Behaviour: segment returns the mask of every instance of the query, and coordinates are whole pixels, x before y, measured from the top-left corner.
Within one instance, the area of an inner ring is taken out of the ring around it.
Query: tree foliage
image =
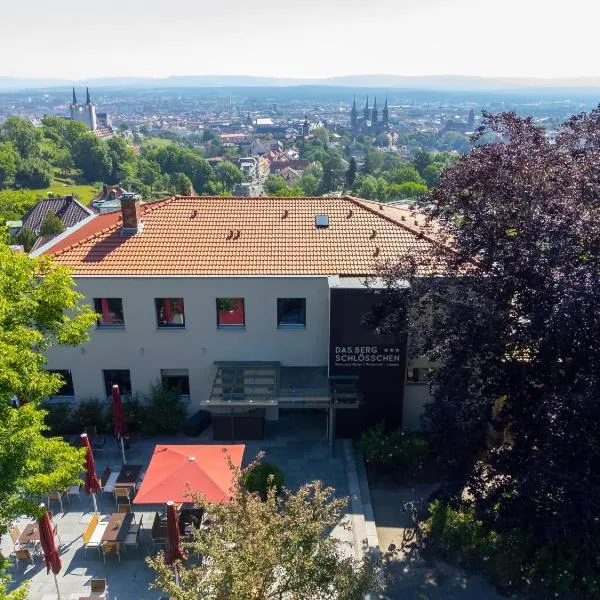
[[[280,497],[275,487],[271,487],[264,502],[257,493],[248,491],[243,484],[244,476],[258,465],[256,461],[243,471],[233,468],[235,481],[230,503],[209,505],[200,497],[195,497],[196,502],[208,511],[211,524],[208,528],[195,530],[193,540],[189,545],[190,550],[202,556],[202,563],[196,566],[178,566],[181,582],[179,588],[175,583],[172,569],[165,564],[163,554],[146,560],[156,572],[155,586],[180,600],[195,600],[200,597],[209,600],[290,600],[296,598],[307,600],[361,600],[367,592],[376,593],[381,587],[380,571],[381,563],[369,553],[360,561],[349,556],[348,549],[329,532],[341,523],[348,498],[334,498],[334,490],[317,481],[302,486],[295,493],[285,489]]]
[[[522,559],[531,566],[542,552],[548,562],[530,570],[528,580],[514,583],[546,585],[551,594],[559,571],[564,571],[574,583],[571,593],[578,598],[591,595],[586,584],[600,574],[600,410],[600,317],[600,109],[571,118],[561,128],[554,144],[532,120],[509,113],[496,116],[486,114],[476,140],[485,135],[501,141],[476,146],[443,173],[428,201],[433,203],[432,216],[443,227],[453,251],[442,250],[430,260],[446,270],[447,277],[430,279],[416,277],[417,265],[409,260],[386,270],[390,287],[407,278],[411,283],[410,290],[395,294],[399,302],[409,298],[408,329],[411,334],[411,353],[441,364],[434,379],[432,404],[427,407],[426,419],[435,432],[433,440],[448,478],[460,489],[467,484],[475,515],[485,528],[503,532],[519,530],[532,551]],[[403,313],[380,312],[379,328],[396,326]],[[436,226],[433,234],[442,235]]]
[[[73,282],[65,268],[52,265],[48,260],[33,259],[24,254],[12,252],[5,244],[0,244],[0,350],[3,359],[0,363],[0,535],[5,534],[11,522],[20,515],[39,516],[38,498],[53,490],[65,490],[68,486],[78,482],[83,467],[84,451],[75,449],[61,439],[46,437],[47,427],[44,422],[45,412],[38,407],[41,399],[58,391],[63,383],[61,376],[44,371],[44,351],[55,345],[75,345],[87,340],[87,331],[96,318],[90,308],[80,306],[81,295],[74,291]],[[9,596],[3,593],[7,581],[0,578],[0,599],[20,600],[27,591],[21,588]],[[16,409],[11,400],[17,396],[23,405]]]

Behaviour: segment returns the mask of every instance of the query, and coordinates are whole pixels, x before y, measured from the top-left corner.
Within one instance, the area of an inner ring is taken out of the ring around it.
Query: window
[[[407,383],[418,383],[429,382],[435,374],[436,369],[432,368],[423,368],[409,367],[407,371]]]
[[[189,374],[187,369],[161,369],[161,379],[163,386],[168,387],[166,388],[177,390],[180,396],[189,398],[190,393],[189,382]]]
[[[277,320],[278,328],[283,329],[297,329],[304,328],[306,324],[306,298],[277,298]]]
[[[107,396],[112,396],[112,386],[116,384],[119,388],[121,395],[131,395],[131,388],[130,371],[127,369],[121,369],[119,370],[103,370],[104,382]]]
[[[53,396],[75,396],[71,372],[70,370],[48,370],[49,373],[58,374],[62,377],[63,381],[62,387]]]
[[[155,298],[155,304],[158,328],[182,328],[185,326],[183,298]]]
[[[217,325],[219,328],[240,327],[244,327],[245,323],[244,298],[217,298],[216,302],[217,310]]]
[[[101,327],[124,326],[124,321],[122,299],[120,298],[94,298],[94,307],[95,311],[98,315],[97,326]]]

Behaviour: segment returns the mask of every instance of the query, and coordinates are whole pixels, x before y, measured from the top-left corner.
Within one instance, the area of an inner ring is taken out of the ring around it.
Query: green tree
[[[313,175],[309,173],[304,173],[301,178],[299,182],[299,186],[303,191],[304,196],[315,196],[318,191],[320,183],[318,179]]]
[[[376,594],[382,590],[382,562],[369,552],[361,561],[349,557],[342,542],[331,535],[331,530],[342,521],[349,498],[335,498],[334,490],[317,481],[301,486],[297,492],[286,490],[279,496],[275,486],[270,487],[264,502],[257,493],[246,490],[243,482],[248,473],[260,463],[256,461],[243,471],[234,470],[235,481],[230,503],[208,505],[201,496],[195,497],[196,502],[210,513],[213,525],[206,529],[195,529],[189,548],[204,559],[196,566],[179,565],[180,585],[176,586],[172,569],[165,564],[163,553],[146,561],[156,571],[155,587],[180,600],[279,600],[285,598],[343,600],[359,600],[369,593]]]
[[[176,194],[186,196],[190,195],[193,187],[192,182],[188,176],[184,173],[174,173],[169,176],[170,184],[172,191]]]
[[[384,158],[381,152],[371,151],[366,154],[363,168],[363,172],[366,174],[377,175],[379,171],[383,168]]]
[[[417,198],[425,195],[429,191],[426,185],[410,181],[399,184],[393,184],[388,187],[386,196],[388,200],[394,200],[408,198]]]
[[[40,198],[40,192],[29,190],[2,190],[0,193],[0,224],[4,224],[8,220],[18,220],[22,218],[26,212],[36,204]]]
[[[357,164],[355,158],[351,156],[349,167],[346,173],[346,184],[348,188],[353,188],[356,179],[357,169]]]
[[[431,164],[432,160],[431,154],[423,150],[419,150],[415,155],[412,162],[415,168],[422,177],[425,177],[425,169]]]
[[[216,166],[213,171],[214,177],[222,186],[225,192],[230,192],[234,186],[243,182],[244,180],[244,175],[241,170],[229,161],[223,161]]]
[[[58,168],[60,172],[63,176],[68,177],[71,173],[74,168],[74,162],[71,153],[68,149],[64,148],[58,148],[54,158],[54,165]]]
[[[53,265],[49,259],[33,259],[24,254],[12,252],[6,244],[0,244],[0,350],[2,357],[0,364],[0,535],[6,533],[11,522],[22,513],[34,517],[39,515],[38,498],[53,490],[63,490],[79,481],[83,465],[84,453],[58,438],[46,437],[45,412],[38,407],[44,397],[57,392],[63,383],[61,377],[44,369],[46,351],[53,346],[73,346],[87,340],[89,327],[95,322],[95,315],[89,306],[81,306],[82,296],[75,291],[73,281],[65,267]],[[11,401],[14,396],[27,401],[21,408],[14,408]]]
[[[385,148],[390,146],[390,139],[387,133],[381,133],[376,137],[375,141],[375,145],[378,147]]]
[[[80,169],[84,178],[90,182],[108,182],[112,173],[112,163],[108,147],[103,144],[94,134],[88,133],[74,140],[73,157],[76,168]]]
[[[112,137],[106,143],[111,164],[111,171],[109,183],[115,183],[122,182],[127,186],[135,176],[136,172],[136,156],[123,138],[117,137]]]
[[[36,189],[45,188],[51,185],[53,178],[53,171],[51,165],[46,161],[40,158],[32,158],[21,161],[19,168],[16,175],[16,183],[22,187]]]
[[[327,146],[330,140],[329,134],[327,130],[323,127],[319,127],[312,130],[311,134],[315,141],[319,142],[323,147]]]
[[[40,235],[45,236],[56,235],[63,232],[65,228],[64,224],[56,214],[52,212],[49,212],[43,221],[40,227]]]
[[[339,156],[330,156],[324,164],[323,167],[322,190],[325,192],[335,191],[339,189],[343,186],[345,179],[345,169]]]
[[[264,188],[268,195],[272,196],[276,195],[283,190],[287,189],[287,182],[283,177],[279,176],[271,176],[265,181]]]
[[[24,159],[34,158],[40,155],[41,130],[35,128],[29,120],[18,116],[11,116],[0,126],[0,138],[12,142],[20,157]]]
[[[390,183],[400,184],[408,182],[412,182],[420,184],[424,184],[424,180],[416,169],[408,163],[402,166],[397,168],[392,171],[388,172],[386,177]]]
[[[0,188],[5,188],[14,185],[17,172],[17,167],[19,160],[19,156],[12,142],[0,142]]]
[[[35,234],[29,229],[25,227],[22,227],[18,234],[15,236],[11,242],[12,243],[23,246],[25,252],[30,252],[35,243],[37,238]]]
[[[355,184],[355,194],[359,197],[367,199],[375,199],[377,196],[377,179],[371,175],[359,174],[356,179]]]

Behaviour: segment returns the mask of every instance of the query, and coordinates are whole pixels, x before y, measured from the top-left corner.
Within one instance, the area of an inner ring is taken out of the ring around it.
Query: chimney
[[[141,219],[140,200],[135,197],[133,193],[123,193],[121,197],[121,208],[123,224],[122,229],[122,233],[126,235],[134,235],[140,232],[143,226]]]

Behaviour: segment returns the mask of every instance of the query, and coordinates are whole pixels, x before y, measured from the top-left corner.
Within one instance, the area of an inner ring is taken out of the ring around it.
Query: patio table
[[[117,543],[121,543],[125,541],[134,518],[134,513],[113,513],[110,518],[107,526],[101,540],[102,542]]]
[[[38,523],[36,522],[29,522],[19,537],[18,544],[23,546],[32,545],[39,543],[40,539]]]
[[[134,487],[138,481],[143,467],[142,465],[134,464],[128,464],[123,466],[116,481],[115,485],[125,487]]]

